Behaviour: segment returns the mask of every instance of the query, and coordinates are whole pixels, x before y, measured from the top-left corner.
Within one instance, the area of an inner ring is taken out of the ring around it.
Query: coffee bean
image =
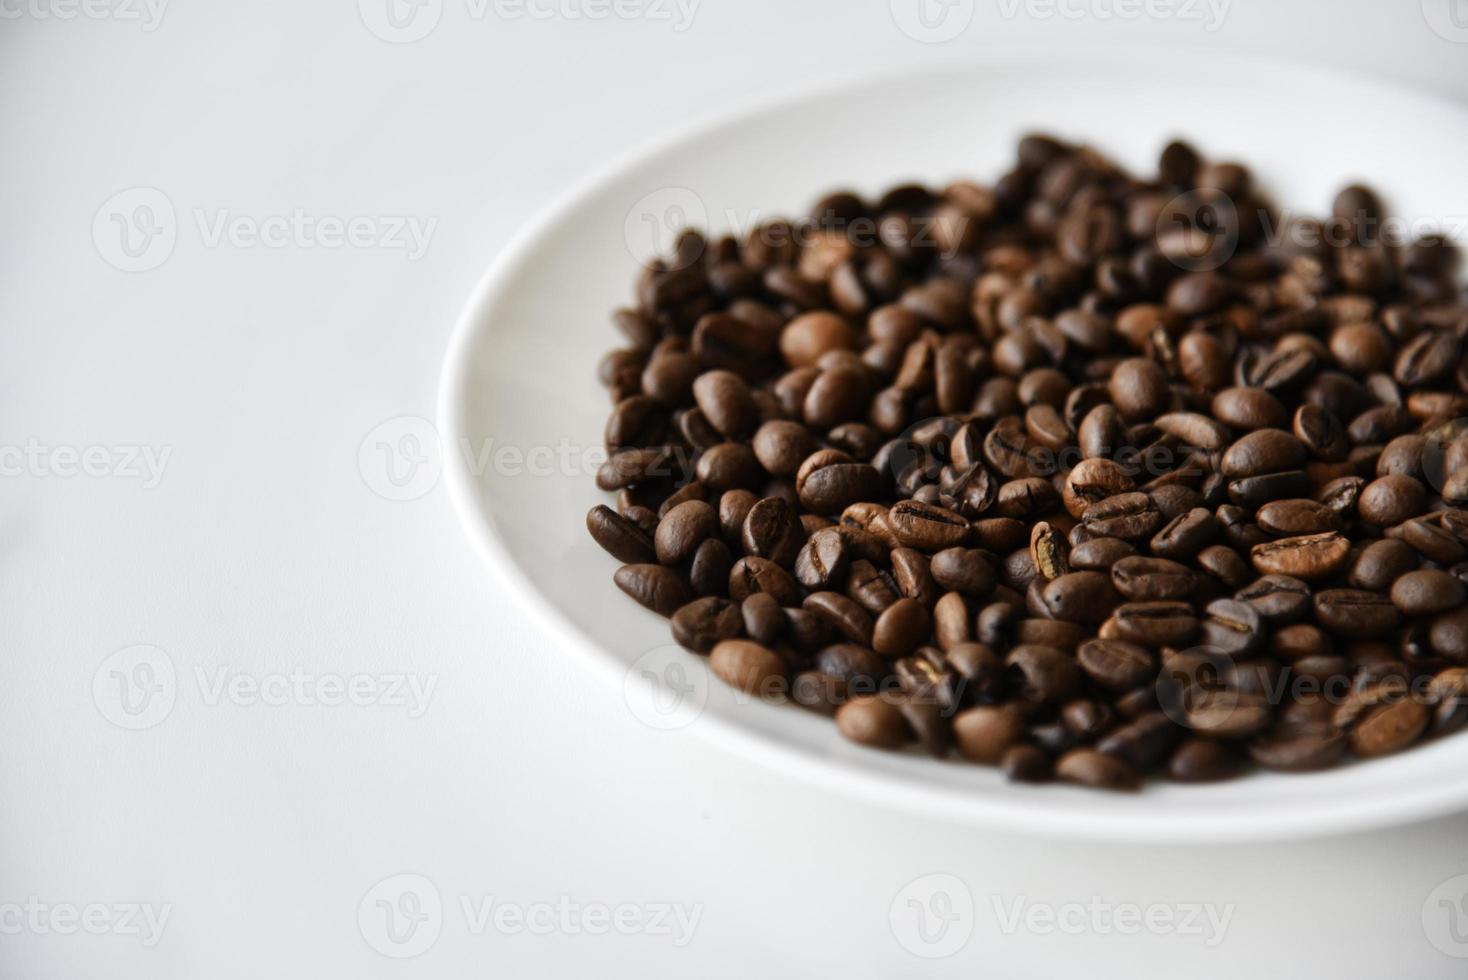
[[[1261,575],[1283,575],[1309,582],[1316,582],[1331,578],[1344,569],[1350,557],[1350,541],[1338,532],[1325,533],[1278,539],[1254,546],[1250,551],[1252,563]]]
[[[1305,447],[1293,434],[1276,429],[1266,428],[1250,432],[1231,445],[1224,453],[1220,465],[1220,471],[1227,477],[1234,480],[1291,470],[1305,462],[1307,455]]]
[[[597,505],[588,512],[587,523],[588,530],[599,545],[619,561],[628,564],[642,564],[654,562],[656,558],[651,537],[633,522],[627,519],[606,505]]]
[[[1196,556],[1220,534],[1221,526],[1216,517],[1203,507],[1194,507],[1170,520],[1150,539],[1149,548],[1155,554],[1164,558],[1182,560]],[[1154,492],[1154,502],[1159,494]]]
[[[874,748],[893,750],[902,748],[910,739],[912,733],[900,710],[887,698],[876,695],[863,695],[853,698],[837,709],[835,717],[838,730],[846,738],[859,744]]]
[[[1357,504],[1358,513],[1364,522],[1381,527],[1399,524],[1421,513],[1426,509],[1427,499],[1426,491],[1420,482],[1411,477],[1398,474],[1391,474],[1380,478],[1366,485],[1362,491]]]
[[[1013,648],[1005,659],[1006,671],[1018,696],[1027,701],[1052,704],[1063,702],[1076,692],[1082,675],[1074,660],[1059,649],[1035,644],[1021,644]]]
[[[866,646],[871,646],[874,623],[870,614],[850,598],[833,592],[815,592],[805,598],[802,608],[824,620],[837,632],[851,641]]]
[[[1072,568],[1081,570],[1108,571],[1116,562],[1135,554],[1135,549],[1130,543],[1114,537],[1098,537],[1076,544],[1070,552],[1069,563]]]
[[[1236,592],[1235,598],[1253,605],[1266,622],[1277,624],[1293,622],[1304,616],[1311,606],[1311,593],[1307,583],[1297,578],[1285,575],[1267,574],[1259,578],[1252,584]]]
[[[1112,583],[1120,594],[1129,600],[1140,601],[1181,599],[1189,597],[1196,587],[1196,576],[1188,567],[1167,559],[1131,556],[1120,559],[1111,566],[1110,575]]]
[[[1342,522],[1339,514],[1326,505],[1310,499],[1297,498],[1288,500],[1272,501],[1259,508],[1255,519],[1260,528],[1270,534],[1282,537],[1310,535],[1342,530]]]
[[[839,528],[829,527],[817,531],[808,538],[797,555],[793,566],[795,575],[801,584],[812,590],[821,590],[839,582],[844,578],[850,559],[845,536]]]
[[[806,427],[796,422],[785,420],[772,420],[760,425],[750,444],[760,465],[774,476],[794,477],[797,473],[801,463],[817,450],[816,440]]]
[[[1167,772],[1169,778],[1177,782],[1194,783],[1218,782],[1238,776],[1240,769],[1240,760],[1237,754],[1221,743],[1199,738],[1190,738],[1177,747],[1168,761]]]
[[[804,529],[794,508],[785,498],[769,497],[757,502],[747,514],[742,531],[742,543],[745,554],[768,559],[783,567],[793,567],[805,543]]]
[[[762,592],[770,593],[782,606],[792,606],[800,604],[800,590],[798,585],[787,571],[770,560],[754,556],[746,556],[735,563],[729,574],[729,597],[735,601],[740,602],[754,594]]]
[[[1086,529],[1098,536],[1117,537],[1126,540],[1137,540],[1149,537],[1159,529],[1162,523],[1162,515],[1150,497],[1146,493],[1130,492],[1106,498],[1090,505],[1084,510],[1083,519]]]
[[[896,584],[890,574],[862,558],[852,563],[847,579],[846,595],[873,616],[879,615],[900,599]]]
[[[1176,601],[1149,601],[1122,603],[1101,627],[1100,634],[1103,638],[1123,640],[1151,648],[1182,645],[1190,640],[1197,631],[1198,621],[1190,604]]]
[[[722,595],[726,592],[734,561],[733,555],[723,541],[717,538],[709,538],[700,543],[688,563],[688,578],[693,591],[700,596]]]
[[[1119,759],[1088,748],[1076,748],[1065,753],[1056,763],[1055,773],[1061,779],[1089,787],[1114,790],[1136,790],[1140,785],[1140,778],[1135,770]]]
[[[1221,450],[1230,444],[1231,438],[1227,426],[1203,414],[1192,412],[1174,412],[1161,415],[1155,419],[1156,426],[1165,433],[1181,440],[1184,445],[1211,451]]]
[[[1234,429],[1245,431],[1277,429],[1288,423],[1289,417],[1282,403],[1272,394],[1259,388],[1247,387],[1225,388],[1215,395],[1211,404],[1211,412],[1215,418]]]
[[[947,651],[960,644],[969,642],[973,636],[970,614],[962,594],[955,592],[948,592],[940,598],[933,610],[935,638],[940,649]]]
[[[845,684],[831,675],[815,671],[805,671],[796,675],[791,682],[791,700],[802,706],[829,716],[834,716],[835,712],[846,699]]]
[[[1053,766],[1049,756],[1036,746],[1021,744],[1011,746],[1001,757],[999,764],[1007,779],[1013,782],[1036,783],[1048,781],[1053,775]]]
[[[933,580],[943,589],[977,597],[987,596],[995,586],[995,574],[983,551],[956,547],[945,549],[932,556],[929,567]]]
[[[1155,658],[1145,647],[1119,640],[1092,639],[1081,644],[1077,652],[1077,663],[1093,682],[1110,691],[1121,692],[1137,687],[1151,680],[1155,675],[1157,667]]]
[[[1401,751],[1421,736],[1430,721],[1430,711],[1426,705],[1416,700],[1404,699],[1392,703],[1381,705],[1369,712],[1349,733],[1350,749],[1361,758],[1371,758]]]
[[[716,369],[704,372],[693,383],[692,392],[700,410],[716,430],[727,438],[736,439],[749,435],[759,423],[759,412],[743,378],[729,370]]]
[[[900,545],[925,552],[934,552],[961,544],[968,538],[968,522],[959,515],[943,508],[911,501],[900,501],[890,509],[888,519],[893,533]]]
[[[1057,619],[1091,625],[1103,622],[1120,601],[1120,597],[1112,585],[1112,578],[1100,572],[1078,571],[1060,576],[1048,582],[1043,591],[1043,600],[1047,613]]]
[[[796,479],[796,489],[801,504],[812,512],[829,515],[837,514],[854,503],[875,500],[882,496],[882,481],[879,472],[869,464],[852,462],[846,454],[833,450],[815,452],[801,464]]]
[[[899,548],[893,550],[889,556],[894,580],[901,595],[916,600],[925,607],[931,609],[940,594],[938,586],[930,571],[930,562],[926,555],[912,549]]]
[[[741,618],[745,634],[752,640],[765,645],[773,645],[781,636],[787,624],[785,611],[774,597],[767,593],[755,593],[744,600],[740,607]]]
[[[1081,518],[1089,506],[1114,496],[1132,491],[1136,485],[1119,464],[1109,459],[1095,457],[1082,460],[1067,475],[1062,495],[1063,503],[1072,517]]]
[[[1132,420],[1154,418],[1165,410],[1170,399],[1166,375],[1156,362],[1142,358],[1129,358],[1119,363],[1109,379],[1108,389],[1111,401],[1121,412],[1124,417]]]
[[[953,720],[953,735],[958,752],[968,761],[993,765],[998,764],[1006,752],[1024,736],[1024,722],[1019,713],[1007,706],[978,706],[961,711]]]
[[[885,661],[867,646],[855,643],[836,643],[819,648],[813,659],[814,667],[822,673],[838,678],[848,689],[861,689],[874,690],[879,680],[886,675],[888,667]]]
[[[1251,743],[1248,749],[1252,758],[1265,768],[1286,772],[1305,772],[1328,768],[1340,761],[1346,749],[1346,736],[1330,726],[1294,727],[1278,729],[1265,738]]]
[[[1338,461],[1346,458],[1349,447],[1344,427],[1336,416],[1316,405],[1303,405],[1296,411],[1293,421],[1293,433],[1313,458],[1327,461]]]
[[[1069,546],[1064,537],[1047,522],[1041,521],[1036,524],[1032,530],[1030,540],[1030,549],[1031,557],[1039,574],[1047,580],[1053,580],[1070,572],[1068,560]]]
[[[743,629],[743,620],[738,606],[727,599],[716,597],[705,597],[693,601],[679,608],[671,617],[671,626],[674,639],[682,646],[696,653],[707,654],[718,642],[739,637]]]
[[[716,676],[729,685],[745,693],[772,700],[784,697],[789,672],[785,661],[773,651],[753,641],[736,639],[728,639],[720,642],[712,648],[710,655],[710,668]]]
[[[1444,571],[1433,569],[1426,569],[1408,572],[1395,580],[1390,589],[1391,600],[1404,616],[1425,616],[1447,611],[1463,605],[1466,596],[1464,583],[1461,579]]]
[[[659,565],[642,563],[624,565],[614,573],[614,581],[621,590],[645,607],[664,616],[670,616],[694,598],[691,588],[681,574],[673,569]]]
[[[1242,659],[1257,653],[1262,644],[1262,618],[1257,610],[1249,603],[1232,599],[1216,599],[1206,607],[1206,616],[1200,624],[1202,644],[1222,652],[1236,659]]]
[[[1387,596],[1355,589],[1329,589],[1314,595],[1314,610],[1316,618],[1323,627],[1333,634],[1358,638],[1371,638],[1383,635],[1398,624],[1397,608]]]
[[[818,311],[803,314],[790,321],[781,332],[779,339],[779,350],[786,364],[791,367],[800,367],[813,364],[824,354],[831,350],[851,348],[855,346],[856,333],[844,319],[832,313]]]

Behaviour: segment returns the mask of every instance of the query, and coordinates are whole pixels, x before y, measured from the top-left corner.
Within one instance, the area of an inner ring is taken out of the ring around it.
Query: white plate
[[[784,771],[919,813],[1036,833],[1119,839],[1213,840],[1274,838],[1344,831],[1442,814],[1468,805],[1468,736],[1453,737],[1392,758],[1310,775],[1257,774],[1215,786],[1150,785],[1137,796],[1007,784],[995,769],[862,749],[840,739],[831,721],[797,709],[741,701],[707,675],[704,660],[671,647],[665,620],[641,609],[611,584],[616,563],[588,538],[583,515],[608,496],[597,491],[581,452],[598,452],[609,402],[594,374],[602,352],[620,343],[608,311],[630,301],[633,277],[654,243],[647,220],[706,217],[713,231],[736,230],[763,216],[800,213],[821,193],[840,185],[871,193],[907,177],[937,185],[964,174],[992,180],[1010,163],[1018,134],[1038,128],[1094,144],[1127,165],[1150,173],[1160,147],[1174,134],[1189,137],[1210,157],[1247,161],[1280,205],[1313,214],[1326,213],[1335,189],[1364,177],[1387,197],[1395,214],[1411,218],[1468,216],[1468,113],[1461,107],[1382,84],[1303,68],[1194,55],[1107,55],[1001,60],[960,72],[871,80],[764,107],[666,140],[583,184],[543,214],[496,260],[463,313],[445,365],[440,410],[448,483],[466,528],[485,558],[562,643],[619,687],[609,691],[651,724],[688,727]],[[649,702],[643,686],[651,676],[686,691],[681,701]]]

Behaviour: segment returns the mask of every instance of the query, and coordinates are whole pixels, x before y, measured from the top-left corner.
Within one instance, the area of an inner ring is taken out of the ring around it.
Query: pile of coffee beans
[[[1183,141],[1165,147],[1155,177],[1134,177],[1093,149],[1035,134],[1019,142],[1017,164],[991,185],[897,186],[875,199],[833,192],[801,219],[766,221],[738,239],[686,231],[636,282],[636,305],[614,315],[628,343],[605,356],[599,372],[614,401],[597,485],[617,498],[587,514],[590,535],[622,564],[613,581],[634,600],[671,620],[673,637],[740,692],[833,715],[838,731],[857,743],[999,766],[1012,779],[1132,789],[1150,772],[1183,782],[1218,781],[1254,765],[1294,773],[1397,752],[1468,723],[1468,317],[1453,242],[1435,233],[1399,240],[1372,190],[1348,186],[1322,221],[1279,213],[1238,163],[1209,163]]]

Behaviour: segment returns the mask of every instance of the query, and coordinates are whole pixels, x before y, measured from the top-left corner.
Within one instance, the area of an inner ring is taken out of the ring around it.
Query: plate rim
[[[982,61],[869,72],[845,72],[747,99],[721,111],[698,115],[626,150],[583,176],[535,212],[495,255],[471,291],[457,319],[440,368],[436,420],[449,495],[460,522],[485,564],[537,623],[611,685],[621,685],[626,666],[570,621],[525,577],[517,575],[515,557],[481,510],[475,477],[450,449],[467,437],[467,393],[472,374],[470,354],[486,320],[482,313],[518,275],[535,243],[555,232],[581,205],[625,173],[679,147],[764,115],[887,83],[931,83],[946,77],[972,78],[1052,59],[1059,53],[1100,67],[1114,62],[1119,51],[1159,66],[1252,66],[1321,82],[1350,83],[1468,117],[1468,105],[1399,79],[1287,59],[1182,46],[1163,51],[1143,44],[1108,45],[1104,55],[1081,45],[1015,44],[1004,50],[984,50]],[[963,825],[976,825],[1029,836],[1091,841],[1182,843],[1203,841],[1237,843],[1323,837],[1418,822],[1468,809],[1468,779],[1332,808],[1328,800],[1296,801],[1264,822],[1241,821],[1230,807],[1204,819],[1107,810],[1088,814],[1076,809],[1044,807],[1045,791],[981,794],[857,764],[857,758],[815,757],[756,728],[706,711],[689,729],[705,740],[804,783],[870,801],[887,809]]]

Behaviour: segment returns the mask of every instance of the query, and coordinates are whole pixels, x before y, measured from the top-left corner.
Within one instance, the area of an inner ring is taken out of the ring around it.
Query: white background
[[[569,662],[502,597],[461,534],[442,485],[412,501],[387,501],[358,447],[385,419],[433,415],[439,363],[457,312],[485,265],[534,212],[591,168],[686,121],[829,76],[981,59],[992,47],[1080,40],[1221,48],[1338,64],[1468,99],[1468,45],[1428,28],[1443,3],[1235,0],[1213,31],[1207,6],[1123,20],[1107,0],[1065,7],[982,2],[958,38],[922,44],[897,29],[887,0],[702,0],[685,29],[652,16],[592,21],[556,0],[546,20],[445,0],[435,29],[413,44],[383,41],[351,0],[168,3],[157,22],[142,4],[83,9],[64,0],[0,0],[0,446],[36,449],[0,482],[0,608],[7,622],[0,712],[0,977],[425,977],[867,975],[1298,977],[1463,976],[1434,908],[1438,883],[1468,871],[1468,818],[1289,846],[1164,848],[1054,843],[920,821],[791,783],[686,735],[659,733],[636,721],[617,692]],[[461,906],[489,899],[521,908],[560,901],[581,909],[680,903],[700,915],[690,943],[669,935],[479,929]],[[217,221],[253,224],[298,210],[315,217],[434,220],[427,253],[413,260],[400,248],[208,242]],[[235,676],[259,682],[295,670],[310,680],[405,675],[436,685],[421,718],[401,704],[327,705],[289,691],[282,704],[215,686]],[[1124,934],[1090,912],[1048,932],[1040,919],[1001,928],[1014,906],[1058,909],[1095,899],[1113,905],[1210,906],[1231,917],[1225,933]],[[155,269],[121,272],[104,204],[136,186],[160,190],[177,217],[174,249]],[[119,727],[110,656],[143,643],[173,667],[173,709],[144,731]],[[377,898],[401,894],[399,874],[424,875],[444,906],[402,962],[373,926]],[[973,933],[953,959],[925,961],[903,915],[939,886],[974,906],[946,935]],[[132,902],[169,915],[154,945],[111,910]],[[156,487],[123,466],[129,446],[170,455]],[[59,475],[67,448],[90,448],[114,476]],[[69,927],[65,909],[96,904],[100,935]]]

